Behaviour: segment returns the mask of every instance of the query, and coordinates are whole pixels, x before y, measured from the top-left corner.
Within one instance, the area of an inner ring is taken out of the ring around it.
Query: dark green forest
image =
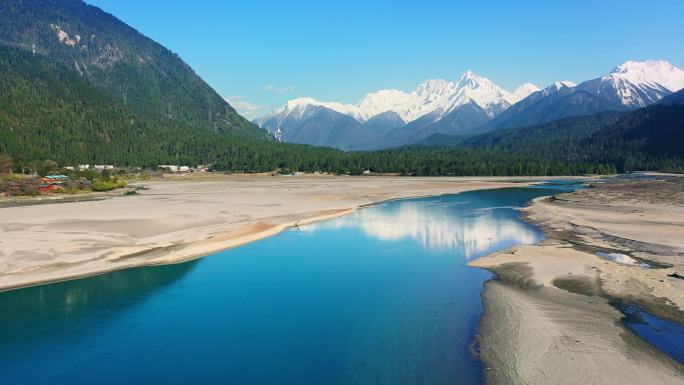
[[[495,131],[475,136],[463,137],[436,135],[427,139],[424,145],[434,148],[446,148],[450,147],[473,148],[525,157],[534,157],[571,163],[581,162],[612,165],[620,172],[639,170],[653,170],[667,172],[684,172],[684,103],[669,103],[680,99],[684,91],[680,91],[664,99],[660,103],[628,113],[607,113],[595,116],[569,118],[541,125]]]

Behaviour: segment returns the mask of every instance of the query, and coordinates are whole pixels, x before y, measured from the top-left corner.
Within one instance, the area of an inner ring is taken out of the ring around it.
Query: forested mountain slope
[[[152,165],[162,161],[179,161],[189,157],[209,160],[211,153],[194,154],[193,143],[204,141],[206,137],[225,137],[227,141],[236,140],[229,135],[209,131],[198,134],[197,129],[185,123],[160,117],[148,117],[131,111],[93,87],[82,77],[53,60],[21,50],[0,47],[0,150],[22,161],[54,159],[64,162]]]
[[[423,143],[429,146],[457,146],[492,150],[524,156],[532,156],[569,162],[609,163],[614,165],[620,171],[643,170],[652,170],[684,172],[684,89],[667,97],[658,103],[629,113],[609,113],[593,116],[568,118],[541,125],[496,131],[476,136],[464,137],[441,135],[429,138]]]
[[[236,113],[234,109],[175,54],[99,8],[85,4],[82,0],[3,0],[0,4],[0,40],[31,45],[36,44],[36,53],[61,64],[112,99],[124,104],[133,112],[151,118],[161,118],[184,123],[203,131],[219,131],[252,137],[265,137],[266,133]]]

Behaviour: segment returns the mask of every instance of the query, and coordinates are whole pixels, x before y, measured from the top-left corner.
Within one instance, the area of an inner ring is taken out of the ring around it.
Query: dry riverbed
[[[472,265],[486,268],[498,274],[502,280],[488,282],[483,295],[485,313],[482,320],[479,338],[488,384],[684,384],[684,367],[660,353],[625,329],[620,322],[622,316],[609,302],[618,300],[642,307],[658,316],[684,324],[684,281],[676,276],[684,274],[684,177],[660,177],[650,181],[618,181],[551,198],[539,198],[525,212],[526,218],[544,228],[547,238],[541,245],[523,245],[473,261]]]
[[[131,196],[119,196],[101,200],[0,207],[0,290],[4,290],[60,280],[97,274],[118,269],[147,265],[179,262],[276,234],[286,227],[346,214],[359,207],[389,199],[455,193],[471,190],[522,186],[530,179],[516,178],[440,178],[300,176],[296,177],[244,176],[218,176],[187,180],[161,180],[140,182],[146,188]]]

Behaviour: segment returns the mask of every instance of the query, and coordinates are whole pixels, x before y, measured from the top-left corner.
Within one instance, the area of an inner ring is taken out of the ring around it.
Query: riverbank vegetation
[[[54,161],[46,161],[43,165],[49,165],[37,169],[41,171],[39,174],[35,168],[28,173],[0,173],[0,194],[7,196],[36,196],[48,194],[73,194],[93,192],[104,192],[127,187],[128,183],[119,175],[114,175],[107,170],[100,172],[89,170],[78,171],[73,169],[59,168]],[[4,159],[12,159],[5,155]],[[4,158],[0,155],[0,160]]]

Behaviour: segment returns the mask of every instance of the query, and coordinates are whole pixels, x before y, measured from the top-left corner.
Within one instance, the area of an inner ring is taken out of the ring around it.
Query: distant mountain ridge
[[[390,112],[394,113],[395,119],[386,123],[395,125],[379,127],[376,123],[374,126],[377,131],[369,132],[364,137],[376,138],[372,141],[364,141],[357,146],[348,147],[332,142],[326,145],[346,149],[366,149],[374,147],[381,148],[412,136],[414,132],[409,135],[398,132],[391,133],[391,129],[401,129],[411,122],[424,122],[419,128],[414,125],[407,127],[410,129],[422,129],[438,121],[464,106],[471,105],[478,105],[478,111],[482,116],[472,120],[479,124],[483,121],[488,121],[531,93],[538,90],[537,86],[527,83],[510,93],[487,79],[467,70],[456,83],[444,80],[429,80],[422,83],[415,91],[408,93],[397,90],[384,90],[367,94],[356,104],[345,104],[334,102],[321,102],[311,98],[300,98],[289,101],[281,108],[255,121],[260,126],[267,129],[278,137],[287,139],[285,132],[295,129],[299,124],[310,119],[313,111],[324,108],[349,116],[362,124],[378,115]],[[467,122],[460,122],[461,126],[472,129]],[[383,135],[377,135],[383,131],[387,132]]]
[[[650,105],[675,92],[684,88],[684,71],[665,61],[650,60],[643,62],[629,61],[616,67],[607,75],[572,86],[559,87],[548,89],[532,94],[488,124],[488,129],[497,129],[519,127],[545,123],[568,117],[590,115],[608,111],[629,111]]]

